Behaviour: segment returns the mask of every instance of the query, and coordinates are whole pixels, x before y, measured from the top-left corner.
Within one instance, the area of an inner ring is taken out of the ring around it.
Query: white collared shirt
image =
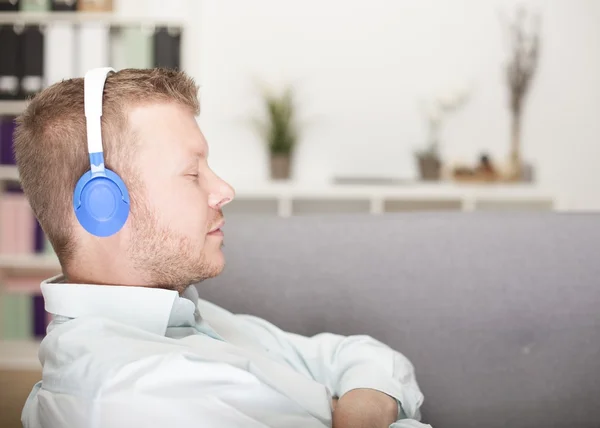
[[[423,397],[415,379],[412,364],[401,354],[368,336],[342,336],[326,333],[309,338],[285,332],[262,319],[245,315],[235,315],[198,297],[195,287],[189,287],[182,297],[175,291],[154,288],[68,284],[59,276],[43,282],[41,287],[46,303],[46,309],[54,318],[40,347],[39,357],[43,367],[43,378],[33,389],[23,409],[22,420],[24,428],[51,428],[220,427],[262,428],[267,427],[330,427],[332,420],[332,396],[338,397],[355,388],[373,388],[398,399],[400,413],[393,428],[422,427],[419,410]]]

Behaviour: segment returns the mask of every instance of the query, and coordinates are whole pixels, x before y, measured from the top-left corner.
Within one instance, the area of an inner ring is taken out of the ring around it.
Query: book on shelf
[[[43,78],[45,87],[62,80],[74,77],[76,68],[75,56],[76,48],[76,28],[72,23],[57,21],[46,24],[44,35],[44,50],[46,54],[44,59],[43,70]]]
[[[175,69],[179,69],[181,64],[180,56],[181,38],[181,34],[180,29],[176,28],[161,27],[157,27],[153,37],[154,51],[154,67],[162,67]]]
[[[50,0],[20,0],[20,10],[24,12],[44,12],[50,10]]]
[[[13,150],[13,137],[16,126],[15,117],[11,116],[0,116],[0,165],[15,165],[16,163]]]
[[[110,38],[109,36],[110,26],[100,22],[89,22],[81,25],[77,35],[77,51],[76,53],[77,63],[76,75],[81,77],[90,69],[98,67],[103,67],[107,65],[109,61],[110,55],[109,51],[110,47],[109,42]]]
[[[0,13],[3,12],[7,12],[18,11],[19,9],[19,0],[0,0]]]
[[[77,9],[77,0],[51,0],[51,10],[56,11],[76,11]]]
[[[0,25],[0,100],[13,100],[19,98],[20,86],[20,46],[18,29],[11,25]]]
[[[143,69],[152,67],[154,62],[153,53],[153,39],[154,29],[144,26],[134,26],[132,25],[121,28],[111,30],[110,38],[111,50],[111,57],[110,62],[115,69],[132,68],[138,68]]]
[[[78,5],[77,7],[78,11],[87,12],[111,12],[113,9],[113,0],[78,0]]]
[[[2,286],[2,290],[0,294],[0,340],[22,340],[39,339],[45,337],[47,326],[51,319],[51,315],[46,311],[43,297],[40,291],[40,282],[46,278],[32,276],[27,278],[9,279],[4,280]]]
[[[44,53],[44,36],[40,27],[36,25],[27,25],[24,29],[21,35],[21,47],[20,45],[22,75],[20,89],[21,87],[21,98],[25,99],[37,93],[43,89],[43,80],[44,62],[45,58]]]

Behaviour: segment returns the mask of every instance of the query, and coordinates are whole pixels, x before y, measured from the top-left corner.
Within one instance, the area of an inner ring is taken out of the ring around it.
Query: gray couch
[[[424,394],[423,421],[440,428],[600,427],[600,216],[579,214],[501,213],[414,213],[379,216],[339,215],[288,218],[228,216],[224,249],[228,264],[222,276],[198,285],[201,296],[238,313],[249,313],[263,317],[286,330],[308,335],[326,331],[347,335],[368,334],[402,352],[415,364],[418,381]]]

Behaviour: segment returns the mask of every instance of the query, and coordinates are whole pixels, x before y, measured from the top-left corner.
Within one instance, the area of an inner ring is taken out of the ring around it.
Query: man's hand
[[[398,405],[396,400],[388,395],[372,389],[356,389],[350,391],[337,400],[333,401],[334,412],[333,413],[333,428],[387,428],[398,419]]]

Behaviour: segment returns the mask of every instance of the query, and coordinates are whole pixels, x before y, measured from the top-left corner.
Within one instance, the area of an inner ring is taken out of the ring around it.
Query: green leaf
[[[263,91],[263,95],[264,119],[253,119],[254,126],[267,145],[272,154],[291,154],[296,146],[299,139],[299,133],[297,124],[295,99],[292,87],[287,87],[281,94],[274,94],[267,90]]]

